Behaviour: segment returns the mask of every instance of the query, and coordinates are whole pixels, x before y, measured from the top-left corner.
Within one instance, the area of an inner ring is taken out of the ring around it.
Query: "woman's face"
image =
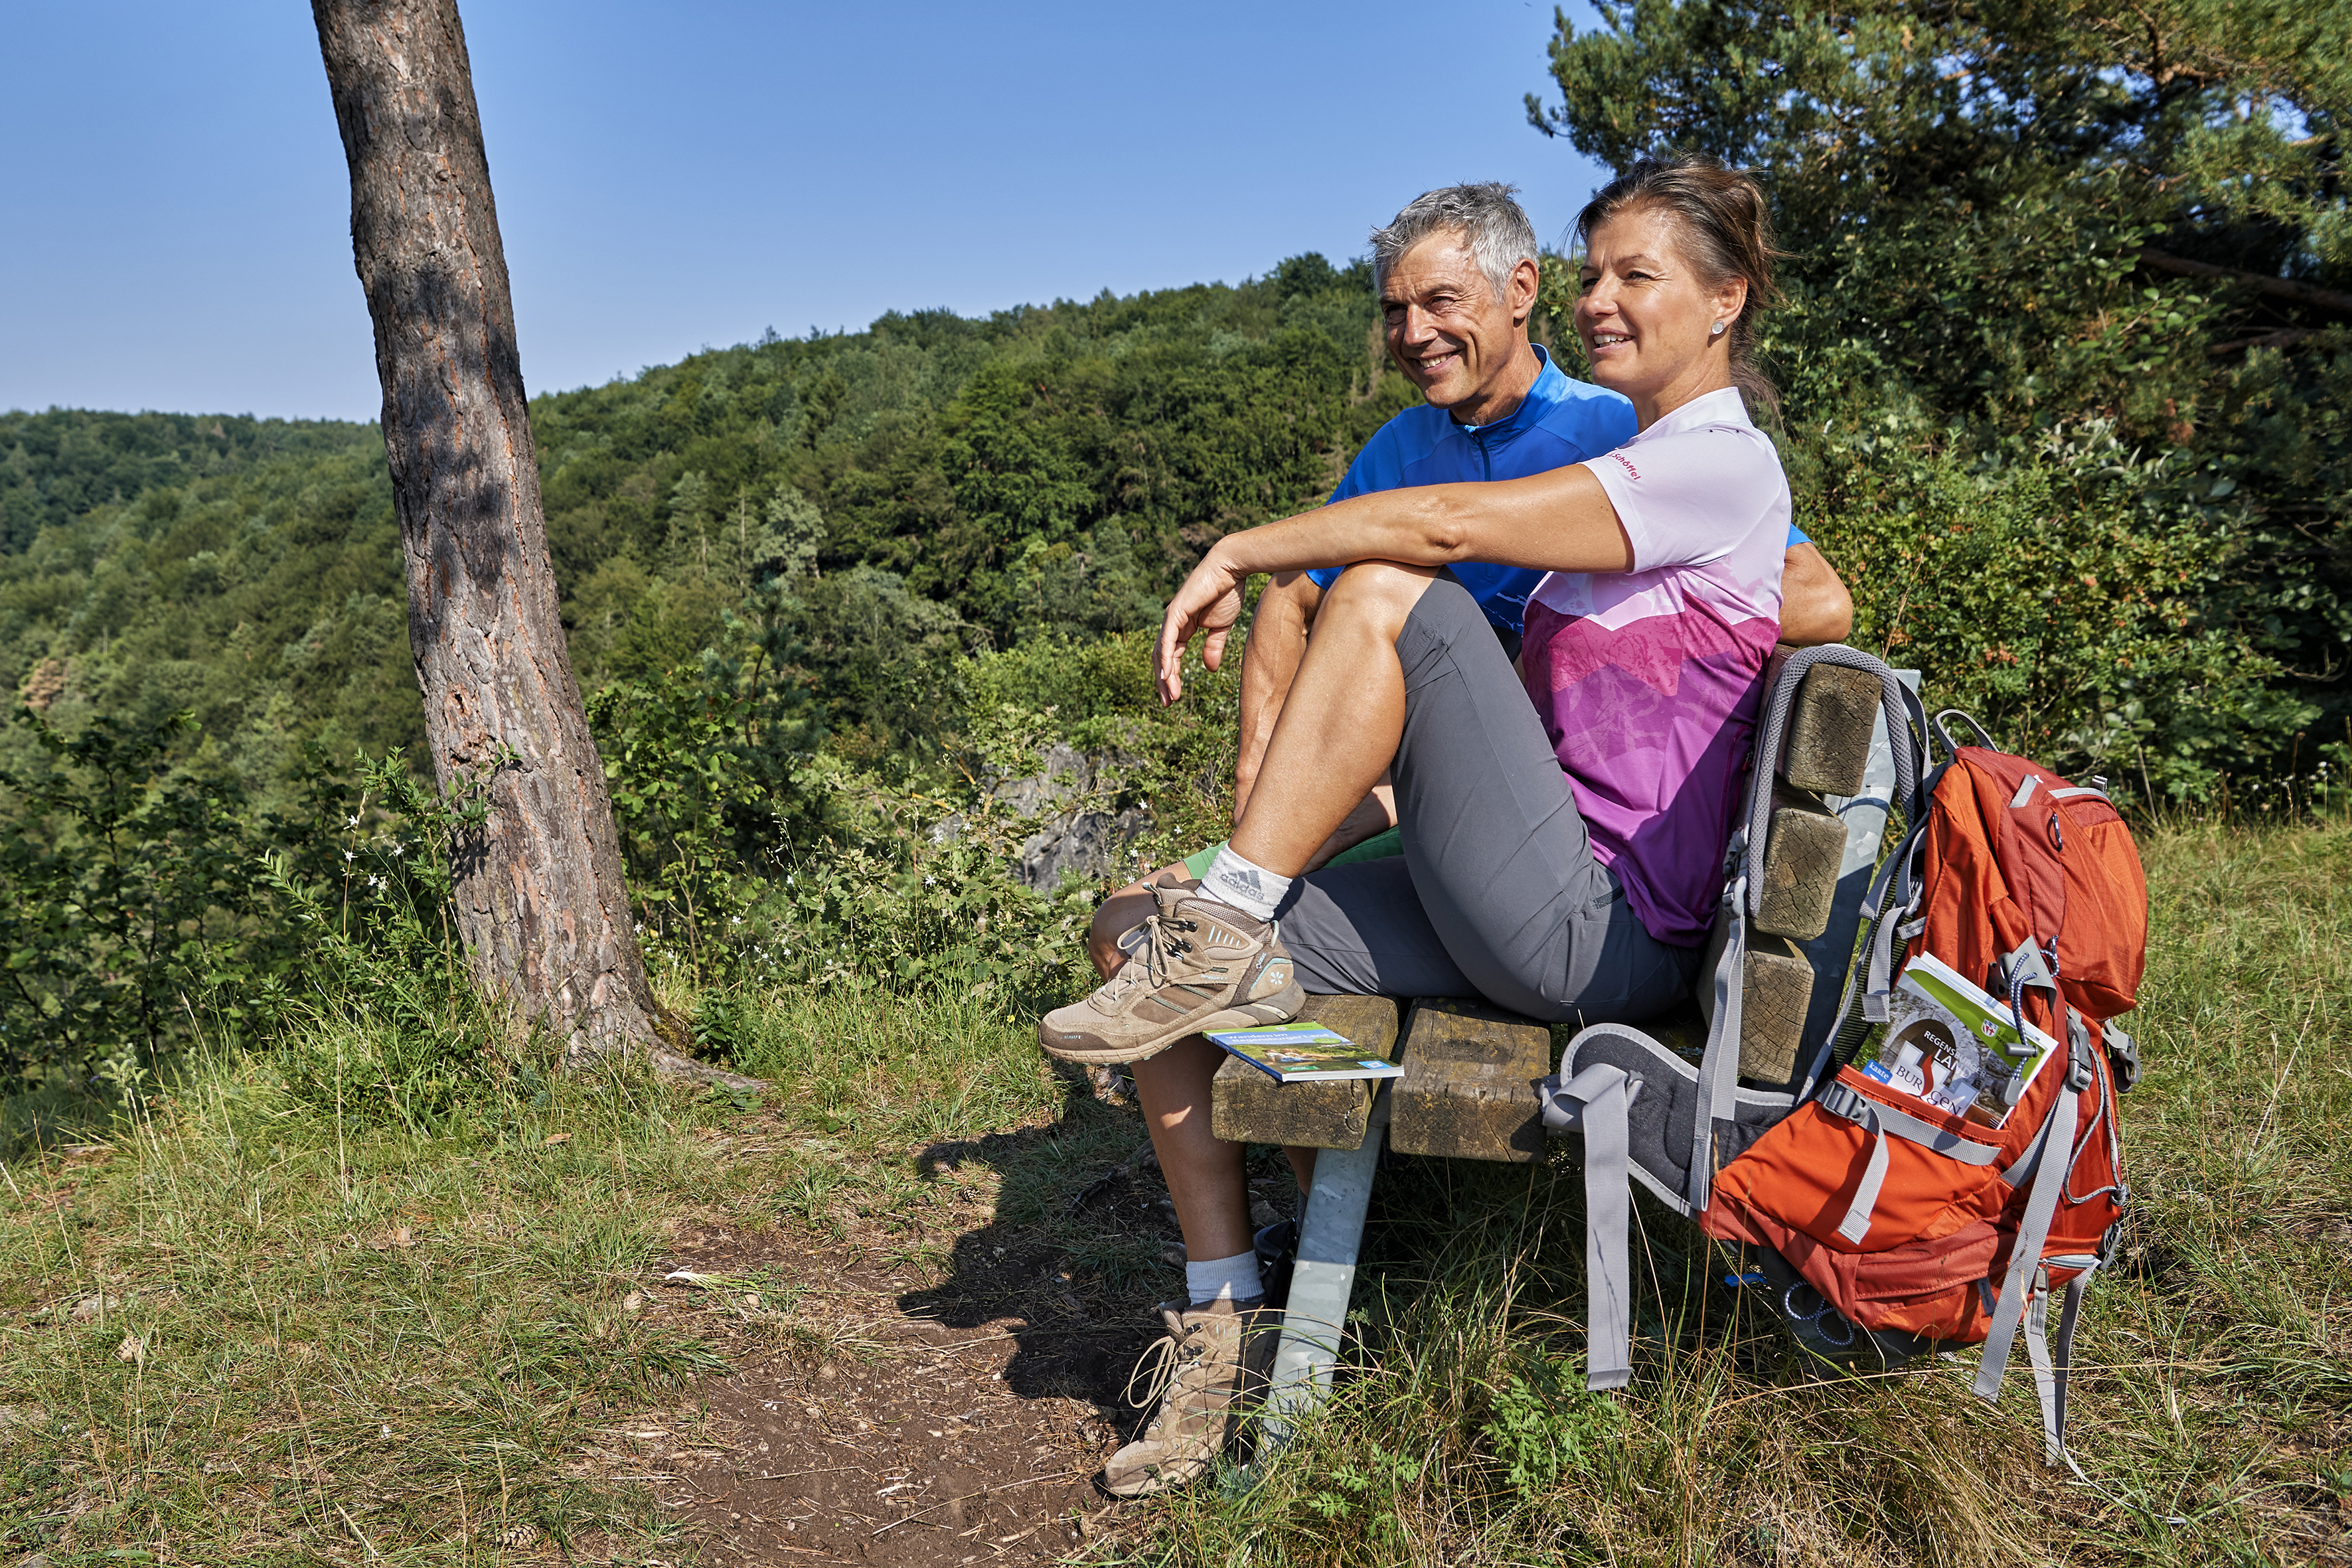
[[[1730,384],[1728,335],[1746,296],[1746,280],[1735,278],[1710,288],[1684,258],[1675,217],[1663,206],[1646,205],[1622,211],[1590,234],[1574,319],[1596,383],[1631,397],[1643,425],[1697,395]]]

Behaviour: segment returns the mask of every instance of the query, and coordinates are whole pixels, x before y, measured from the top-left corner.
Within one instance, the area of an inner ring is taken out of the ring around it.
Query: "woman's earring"
[[[1714,322],[1711,328],[1711,336],[1721,334],[1725,329],[1725,324],[1720,321]]]

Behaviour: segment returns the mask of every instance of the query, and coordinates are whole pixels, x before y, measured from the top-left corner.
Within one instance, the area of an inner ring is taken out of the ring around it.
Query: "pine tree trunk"
[[[559,618],[508,279],[463,32],[454,0],[314,0],[314,15],[352,179],[353,254],[372,316],[383,398],[383,428],[404,548],[411,638],[436,772],[445,795],[488,784],[488,822],[454,851],[457,924],[478,984],[524,1023],[553,1031],[574,1058],[644,1049],[665,1069],[728,1079],[667,1050],[634,929],[608,791]]]

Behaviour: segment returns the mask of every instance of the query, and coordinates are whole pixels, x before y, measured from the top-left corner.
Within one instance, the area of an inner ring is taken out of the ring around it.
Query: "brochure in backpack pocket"
[[[2059,1043],[2030,1022],[2022,1040],[2009,1006],[1929,954],[1910,959],[1888,997],[1888,1021],[1876,1041],[1859,1051],[1852,1066],[1874,1080],[1922,1100],[1927,1107],[1990,1129],[2000,1129]]]
[[[1401,1065],[1365,1054],[1345,1037],[1308,1019],[1286,1025],[1243,1030],[1211,1032],[1205,1037],[1232,1054],[1284,1083],[1387,1079],[1402,1076]]]

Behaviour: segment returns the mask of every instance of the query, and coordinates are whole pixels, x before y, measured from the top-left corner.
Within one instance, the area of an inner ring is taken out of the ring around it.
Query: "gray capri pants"
[[[1276,918],[1308,993],[1483,997],[1543,1021],[1635,1022],[1670,1008],[1690,993],[1702,951],[1656,942],[1635,917],[1612,870],[1595,860],[1587,829],[1534,707],[1482,610],[1448,571],[1424,592],[1396,640],[1405,687],[1405,721],[1391,772],[1405,854],[1328,868],[1296,879]]]

